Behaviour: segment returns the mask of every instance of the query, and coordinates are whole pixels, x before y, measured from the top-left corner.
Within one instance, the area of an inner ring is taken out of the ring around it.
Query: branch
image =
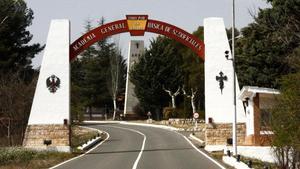
[[[180,94],[180,88],[179,86],[177,90],[174,94],[174,96],[178,96],[176,95]]]
[[[194,92],[193,88],[191,88],[191,92],[192,94],[191,98],[194,99],[195,95],[196,95],[198,90],[197,91],[197,87],[195,91]]]
[[[163,88],[163,90],[169,94],[169,96],[172,96],[172,94],[170,90],[165,89],[164,85]]]
[[[183,93],[186,97],[190,98],[191,96],[187,94],[184,88],[184,85],[182,88]]]

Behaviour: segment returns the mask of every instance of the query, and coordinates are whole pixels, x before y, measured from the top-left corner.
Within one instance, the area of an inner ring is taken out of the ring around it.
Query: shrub
[[[26,150],[26,149],[14,147],[15,148],[1,148],[0,151],[0,165],[3,165],[11,163],[27,163],[31,160],[33,159],[36,154],[36,152],[31,150]]]
[[[139,116],[143,118],[147,118],[147,116],[145,112],[141,106],[142,105],[138,104],[137,105],[133,107],[133,112]]]

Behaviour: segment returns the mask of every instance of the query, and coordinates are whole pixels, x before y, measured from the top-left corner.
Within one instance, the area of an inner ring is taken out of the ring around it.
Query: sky
[[[69,19],[71,24],[71,43],[81,36],[84,32],[84,25],[87,20],[92,20],[95,24],[101,17],[105,17],[106,23],[117,20],[125,19],[126,14],[147,14],[149,18],[169,23],[187,31],[191,33],[197,29],[197,27],[203,25],[204,18],[211,17],[222,17],[227,28],[231,27],[231,10],[232,0],[24,0],[27,2],[27,6],[34,11],[34,17],[32,25],[28,28],[33,36],[31,43],[38,43],[45,44],[47,37],[49,27],[52,19]],[[259,8],[265,8],[270,6],[264,0],[235,0],[236,6],[236,27],[239,29],[246,26],[253,21],[253,17],[251,15],[257,14]],[[119,39],[118,43],[123,55],[127,57],[128,47],[129,40],[144,40],[147,48],[151,39],[158,35],[151,33],[145,33],[145,36],[141,37],[130,37],[129,33],[123,33],[112,39]],[[43,51],[33,59],[33,67],[38,67],[42,61]]]

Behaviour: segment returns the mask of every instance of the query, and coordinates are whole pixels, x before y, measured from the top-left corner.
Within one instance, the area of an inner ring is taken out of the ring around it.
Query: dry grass
[[[71,144],[72,142],[72,147],[75,148],[83,144],[89,140],[90,140],[98,136],[100,134],[95,130],[93,130],[77,126],[73,126],[72,129],[72,137]]]
[[[51,152],[43,151],[37,152],[39,151],[28,150],[21,147],[0,148],[0,169],[45,169],[55,165],[66,160],[74,157],[82,153],[74,148],[84,143],[98,135],[97,131],[84,128],[76,126],[72,126],[72,147],[76,150],[75,153],[71,153]]]
[[[48,152],[44,151],[40,152],[29,150],[18,147],[13,147],[15,148],[1,148],[0,153],[0,169],[35,169],[48,168],[56,164],[66,160],[75,156],[76,156],[76,154],[66,153],[52,152]]]

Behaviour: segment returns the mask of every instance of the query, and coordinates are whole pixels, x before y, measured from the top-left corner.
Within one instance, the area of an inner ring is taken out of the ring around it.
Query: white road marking
[[[108,140],[110,136],[108,132],[104,131],[101,132],[105,132],[107,134],[107,138],[94,147],[83,154],[79,156],[77,156],[68,160],[58,164],[48,169],[54,169],[64,164],[77,159],[82,157],[95,149],[101,145],[107,140]],[[95,129],[99,131],[101,130]]]
[[[110,126],[106,125],[106,126],[116,128],[127,130],[138,133],[139,134],[143,136],[144,137],[143,139],[143,143],[141,149],[137,158],[135,161],[133,166],[132,169],[136,169],[140,159],[144,150],[146,139],[146,135],[143,133],[137,130],[132,129],[128,128],[114,126]]]
[[[227,169],[223,166],[218,162],[214,159],[209,156],[197,148],[186,136],[182,135],[191,146],[197,151],[203,155],[207,158],[209,159],[217,165],[222,169]]]

